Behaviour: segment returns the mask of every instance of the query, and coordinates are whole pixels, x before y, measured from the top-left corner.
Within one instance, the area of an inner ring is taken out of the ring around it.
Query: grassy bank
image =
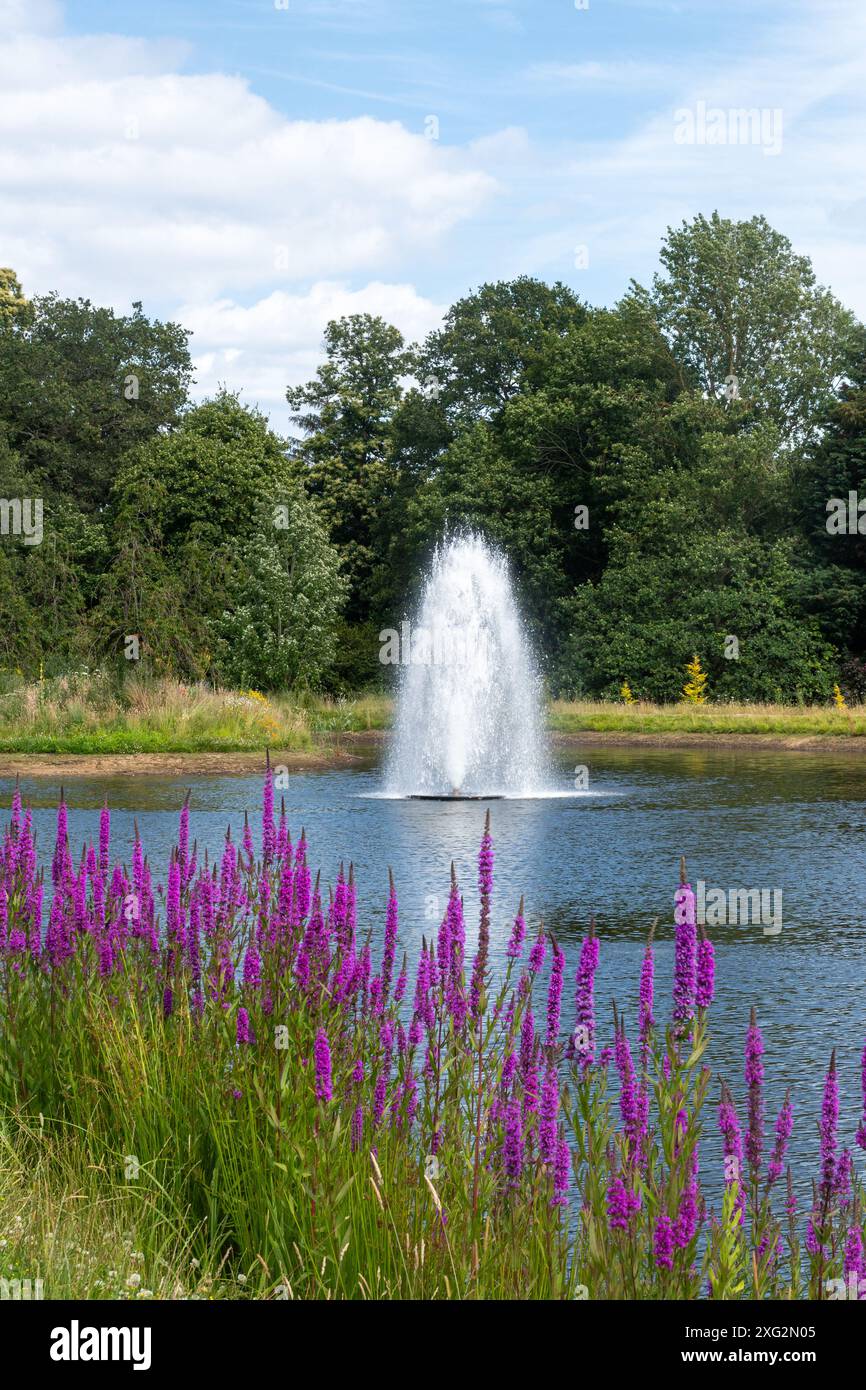
[[[276,749],[289,751],[311,749],[315,733],[352,732],[384,727],[389,717],[390,702],[376,697],[360,697],[352,701],[326,700],[311,696],[264,695],[256,691],[215,691],[206,685],[130,678],[121,685],[98,673],[73,675],[31,683],[18,683],[0,694],[0,752],[37,754],[196,753]]]
[[[349,698],[329,698],[307,693],[265,695],[257,691],[216,691],[206,685],[128,678],[122,685],[99,673],[72,675],[0,689],[0,753],[58,754],[207,753],[276,750],[300,752],[314,748],[318,736],[381,731],[390,727],[394,703],[387,695],[365,694]],[[866,705],[850,707],[755,704],[657,705],[639,702],[630,705],[597,701],[552,701],[547,724],[554,733],[658,734],[816,736],[866,736]]]
[[[734,704],[683,704],[658,705],[639,701],[629,705],[595,701],[555,701],[550,706],[548,724],[555,733],[576,734],[587,731],[612,733],[677,734],[687,733],[708,735],[755,734],[790,736],[866,736],[866,706],[860,705],[838,709],[829,705]]]

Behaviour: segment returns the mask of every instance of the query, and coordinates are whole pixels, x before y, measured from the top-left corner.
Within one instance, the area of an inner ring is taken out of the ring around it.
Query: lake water
[[[686,856],[690,880],[726,890],[759,888],[782,895],[782,930],[768,935],[761,923],[709,927],[718,962],[709,1064],[731,1083],[744,1122],[743,1042],[752,1003],[764,1030],[769,1130],[788,1083],[793,1087],[796,1123],[792,1152],[799,1191],[806,1194],[817,1167],[820,1094],[831,1048],[838,1048],[843,1120],[841,1142],[852,1145],[859,1114],[859,1059],[866,1036],[866,759],[855,756],[745,750],[614,748],[587,745],[559,755],[560,796],[551,799],[455,803],[383,800],[376,751],[357,769],[293,772],[284,793],[293,840],[306,827],[312,867],[333,883],[340,860],[356,864],[360,928],[382,933],[389,864],[399,889],[401,942],[413,957],[424,934],[435,933],[446,902],[452,858],[465,894],[470,947],[477,918],[475,859],[488,803],[497,855],[491,955],[497,970],[521,893],[530,930],[542,919],[556,934],[569,962],[563,1022],[571,1025],[574,967],[590,915],[595,914],[602,949],[595,993],[602,1040],[611,1033],[609,1001],[615,998],[634,1035],[638,974],[648,925],[656,915],[656,1018],[667,1016],[673,964],[673,902],[681,853]],[[184,792],[191,785],[192,834],[211,855],[219,854],[227,823],[239,839],[247,809],[258,840],[259,776],[210,776],[188,779],[144,775],[70,778],[66,785],[72,852],[98,833],[99,809],[106,794],[112,809],[112,853],[129,863],[135,815],[158,882],[162,882]],[[33,807],[43,863],[53,843],[57,786],[43,777],[22,780],[22,794]],[[571,795],[576,762],[589,768],[589,792]],[[4,809],[9,807],[13,782],[0,778]],[[717,1143],[704,1141],[707,1170]]]

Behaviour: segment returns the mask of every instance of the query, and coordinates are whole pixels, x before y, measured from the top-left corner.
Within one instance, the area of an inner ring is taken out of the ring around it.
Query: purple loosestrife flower
[[[402,967],[395,986],[394,995],[394,1000],[398,1005],[404,997],[407,984],[407,958],[404,951]]]
[[[856,1142],[861,1149],[866,1149],[866,1046],[864,1046],[861,1058],[861,1087],[863,1106],[862,1118],[856,1136]]]
[[[549,985],[547,1007],[547,1030],[545,1042],[547,1047],[553,1049],[556,1045],[560,1028],[561,1001],[564,979],[565,957],[554,937],[551,935],[553,954],[553,961]]]
[[[742,1224],[743,1216],[743,1189],[742,1174],[743,1160],[742,1143],[739,1122],[731,1093],[727,1085],[723,1083],[718,1119],[719,1129],[723,1137],[724,1171],[726,1187],[735,1181],[739,1184],[736,1205]]]
[[[351,1144],[352,1152],[357,1152],[360,1148],[363,1140],[364,1112],[362,1104],[358,1104],[353,1112],[351,1128]]]
[[[788,1089],[776,1122],[774,1147],[768,1164],[767,1177],[768,1190],[784,1171],[784,1161],[788,1142],[791,1136],[793,1128],[793,1110]]]
[[[69,858],[67,809],[62,788],[57,813],[56,838],[51,874],[52,883],[56,890],[63,881],[65,869]]]
[[[269,753],[266,751],[266,770],[263,791],[262,814],[262,856],[264,867],[269,866],[275,856],[276,848],[276,828],[274,818],[274,785]]]
[[[181,867],[176,854],[173,851],[169,867],[166,906],[167,931],[169,943],[183,950],[185,943],[185,932],[181,902]]]
[[[821,1197],[825,1206],[829,1206],[834,1192],[836,1173],[837,1136],[839,1113],[839,1089],[835,1053],[835,1048],[831,1055],[830,1066],[826,1077],[819,1128],[821,1145]]]
[[[527,1004],[521,1023],[519,1058],[521,1078],[524,1080],[532,1064],[534,1055],[535,1034],[534,1017],[531,1007]]]
[[[504,1095],[509,1092],[514,1080],[517,1070],[518,1059],[517,1054],[511,1051],[506,1057],[503,1064],[501,1084]]]
[[[655,923],[652,924],[642,964],[639,987],[639,1040],[642,1069],[646,1069],[648,1059],[650,1034],[655,1022],[653,1015],[654,997],[654,976],[653,939]]]
[[[490,896],[492,891],[493,873],[493,844],[490,832],[490,814],[488,809],[485,818],[484,832],[479,855],[479,886],[481,901],[478,946],[473,966],[470,990],[470,1008],[473,1018],[480,1018],[486,981],[489,952],[490,918]]]
[[[557,1118],[559,1106],[559,1090],[556,1069],[551,1065],[547,1066],[542,1087],[539,1121],[539,1157],[542,1163],[554,1163],[557,1129]]]
[[[389,893],[386,916],[382,973],[382,988],[383,998],[386,999],[389,993],[392,979],[397,940],[398,924],[398,904],[392,872],[389,867]]]
[[[186,887],[188,880],[189,858],[188,854],[189,846],[189,801],[190,793],[187,792],[180,814],[178,844],[178,856],[182,886]]]
[[[306,842],[305,833],[303,829],[296,849],[295,862],[296,900],[299,921],[305,921],[309,913],[311,901],[311,874],[306,862]],[[351,890],[349,895],[351,901]]]
[[[540,1098],[539,1077],[539,1066],[536,1051],[523,1077],[523,1113],[525,1117],[538,1111]]]
[[[249,1045],[254,1042],[254,1038],[247,1009],[244,1007],[240,1007],[237,1012],[236,1029],[236,1040],[239,1045]]]
[[[557,1140],[554,1164],[554,1194],[550,1204],[554,1206],[566,1206],[568,1200],[567,1196],[571,1171],[571,1152],[564,1134],[561,1130]]]
[[[680,1199],[675,1230],[675,1243],[680,1248],[687,1248],[697,1231],[699,1219],[698,1154],[696,1145],[691,1157],[688,1181],[682,1192]]]
[[[764,1110],[762,1089],[764,1074],[762,1059],[764,1048],[762,1036],[757,1021],[755,1008],[752,1007],[749,1027],[746,1034],[745,1055],[745,1079],[748,1090],[748,1125],[745,1143],[745,1151],[753,1179],[757,1179],[760,1171],[763,1148]]]
[[[631,1158],[635,1157],[639,1146],[640,1132],[635,1073],[630,1049],[623,1020],[616,1033],[614,1056],[620,1082],[620,1112]]]
[[[171,1016],[173,1009],[173,996],[171,986],[165,986],[163,993],[163,1015],[166,1019]]]
[[[503,1149],[503,1164],[508,1187],[513,1189],[519,1186],[524,1164],[524,1141],[521,1108],[518,1098],[514,1097],[508,1103],[505,1114]]]
[[[528,970],[533,975],[537,975],[543,967],[546,951],[544,930],[542,925],[539,929],[538,935],[529,953],[528,964]]]
[[[714,957],[714,948],[705,931],[702,924],[699,931],[699,939],[697,951],[697,974],[695,1003],[697,1009],[707,1009],[712,1002],[714,997],[715,966]]]
[[[255,852],[251,829],[249,823],[248,813],[245,812],[244,819],[244,828],[242,838],[242,847],[243,851],[246,856],[246,868],[251,869],[255,861]]]
[[[243,969],[243,983],[246,988],[253,991],[259,990],[262,984],[261,967],[261,960],[255,947],[252,943],[246,951]]]
[[[611,1230],[621,1229],[627,1231],[629,1213],[627,1191],[620,1175],[618,1175],[608,1187],[606,1197],[608,1221]]]
[[[674,1228],[670,1216],[666,1213],[662,1213],[656,1224],[653,1245],[655,1263],[658,1268],[668,1270],[673,1269],[674,1239]]]
[[[492,893],[494,860],[493,842],[490,831],[490,813],[488,809],[485,818],[484,830],[480,848],[478,864],[479,876],[479,890],[481,897],[489,899]]]
[[[859,1220],[857,1217],[850,1226],[846,1242],[843,1269],[847,1284],[856,1288],[858,1301],[866,1298],[866,1292],[860,1293],[859,1288],[860,1281],[866,1277],[866,1259],[864,1255],[862,1236]]]
[[[594,979],[599,959],[599,943],[595,933],[595,921],[591,919],[589,933],[583,941],[577,970],[575,1003],[576,1011],[576,1023],[573,1037],[575,1056],[585,1068],[593,1062],[595,1053]]]
[[[331,1055],[328,1038],[324,1029],[320,1028],[317,1033],[314,1047],[316,1098],[326,1103],[332,1100],[333,1093],[332,1086]]]
[[[286,816],[284,797],[281,801],[281,808],[280,817],[276,840],[276,855],[281,865],[285,863],[286,858],[291,852],[291,844]]]
[[[683,880],[678,889],[675,898],[675,959],[673,1001],[673,1019],[679,1033],[687,1031],[686,1025],[693,1019],[694,1015],[697,980],[697,951],[695,897],[690,885]]]
[[[524,917],[524,899],[521,897],[517,915],[514,922],[506,953],[507,957],[512,960],[518,959],[521,954],[526,935],[526,925]]]
[[[843,1148],[837,1166],[834,1183],[834,1195],[839,1205],[843,1210],[850,1204],[852,1192],[853,1166],[853,1159],[849,1148]]]
[[[621,1229],[628,1230],[631,1215],[640,1209],[641,1203],[639,1195],[625,1185],[620,1174],[609,1185],[607,1192],[607,1202],[608,1222],[611,1230]]]
[[[108,875],[109,865],[110,841],[110,813],[106,802],[103,807],[100,814],[99,835],[99,869],[103,876]]]

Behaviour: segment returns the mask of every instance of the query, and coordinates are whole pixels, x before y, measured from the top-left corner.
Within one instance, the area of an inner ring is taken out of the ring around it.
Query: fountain
[[[540,706],[540,683],[517,608],[504,556],[480,537],[469,532],[443,543],[433,555],[415,623],[404,625],[409,637],[402,650],[403,671],[398,696],[395,729],[385,772],[386,792],[392,796],[442,800],[538,795],[548,782]]]

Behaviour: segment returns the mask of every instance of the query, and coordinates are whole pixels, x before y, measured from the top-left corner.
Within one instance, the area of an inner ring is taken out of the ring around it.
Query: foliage
[[[340,563],[311,502],[298,493],[274,501],[239,552],[237,568],[229,585],[229,607],[213,625],[217,644],[217,664],[226,679],[233,684],[253,684],[265,689],[319,687],[335,660],[339,617],[347,588],[339,572]]]

